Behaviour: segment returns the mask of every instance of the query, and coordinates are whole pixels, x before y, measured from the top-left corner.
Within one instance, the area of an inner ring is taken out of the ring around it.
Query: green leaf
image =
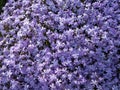
[[[2,8],[3,8],[7,1],[8,0],[0,0],[0,14],[2,12]]]

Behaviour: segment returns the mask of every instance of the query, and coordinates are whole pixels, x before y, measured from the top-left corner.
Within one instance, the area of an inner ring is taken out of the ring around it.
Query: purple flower
[[[120,33],[119,29],[120,27],[119,23],[120,19],[119,10],[119,1],[117,0],[81,0],[9,0],[3,8],[3,11],[0,15],[0,90],[46,90],[98,90],[119,90],[119,72],[120,46]]]

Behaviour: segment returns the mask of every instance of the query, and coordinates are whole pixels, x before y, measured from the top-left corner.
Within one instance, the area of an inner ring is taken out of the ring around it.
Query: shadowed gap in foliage
[[[0,0],[0,14],[2,11],[3,6],[4,7],[7,2],[7,0]]]

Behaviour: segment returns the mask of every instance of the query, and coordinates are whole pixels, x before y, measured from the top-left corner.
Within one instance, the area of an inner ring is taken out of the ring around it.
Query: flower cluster
[[[0,16],[0,90],[120,90],[120,4],[120,0],[9,0],[3,8],[3,12]]]

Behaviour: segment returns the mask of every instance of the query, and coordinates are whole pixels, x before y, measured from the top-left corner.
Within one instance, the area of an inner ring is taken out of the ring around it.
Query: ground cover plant
[[[1,3],[0,7],[2,11],[0,15],[0,90],[120,90],[120,0],[8,0],[4,7]]]

